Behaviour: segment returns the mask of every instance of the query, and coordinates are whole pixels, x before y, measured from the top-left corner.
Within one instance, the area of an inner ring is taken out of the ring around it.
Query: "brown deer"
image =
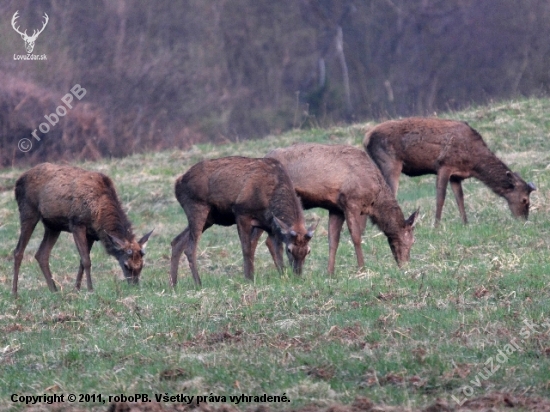
[[[35,256],[44,275],[49,288],[53,292],[57,290],[49,266],[50,253],[62,231],[72,233],[80,256],[80,266],[77,274],[75,288],[80,289],[83,273],[86,272],[87,288],[92,291],[90,251],[95,241],[101,241],[109,254],[117,259],[129,284],[137,284],[143,265],[144,248],[152,231],[136,242],[130,223],[123,210],[111,179],[104,174],[87,171],[81,168],[42,163],[22,174],[15,184],[15,195],[20,215],[21,231],[18,243],[14,251],[14,273],[12,293],[17,296],[17,290],[19,271],[25,248],[39,220],[44,224],[44,236]]]
[[[410,176],[418,176],[428,174],[436,174],[436,208],[435,225],[439,223],[446,194],[447,183],[450,182],[463,223],[467,223],[461,182],[468,177],[476,177],[498,195],[505,198],[513,215],[517,217],[528,218],[530,199],[530,193],[536,189],[533,183],[526,183],[517,173],[513,173],[506,165],[491,152],[479,133],[464,122],[432,118],[408,118],[400,120],[394,120],[381,123],[366,133],[363,144],[365,149],[381,170],[394,195],[397,194],[400,173]]]
[[[329,249],[328,272],[334,273],[336,251],[338,247],[342,227],[345,219],[347,224],[355,250],[359,267],[364,267],[364,259],[361,247],[361,235],[365,227],[366,215],[386,235],[393,255],[399,266],[410,260],[410,250],[414,242],[413,227],[418,214],[418,209],[406,220],[396,200],[378,169],[364,151],[354,147],[342,145],[298,144],[290,147],[272,150],[266,157],[277,159],[283,164],[305,209],[319,207],[329,210],[329,225],[328,229]],[[273,248],[268,239],[268,248]]]
[[[308,244],[313,235],[314,225],[306,230],[302,207],[295,193],[291,181],[281,164],[273,159],[256,159],[236,156],[202,161],[195,165],[175,181],[175,196],[187,215],[188,227],[173,239],[170,277],[172,286],[176,286],[179,260],[183,251],[186,255],[195,283],[200,286],[201,282],[197,269],[196,256],[197,245],[203,232],[214,224],[229,226],[236,224],[241,244],[244,261],[244,274],[247,279],[253,280],[254,264],[253,260],[258,239],[257,233],[263,231],[269,232],[276,244],[284,244],[295,273],[301,274],[303,263],[310,250]]]

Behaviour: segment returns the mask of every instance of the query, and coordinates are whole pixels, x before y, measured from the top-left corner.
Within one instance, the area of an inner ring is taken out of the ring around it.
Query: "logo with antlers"
[[[42,28],[39,30],[33,30],[32,36],[28,36],[26,32],[21,32],[18,25],[16,28],[16,21],[19,16],[17,11],[13,16],[12,21],[12,26],[15,31],[20,34],[22,38],[25,42],[25,46],[27,53],[31,54],[34,48],[36,39],[46,26],[49,20],[48,14],[44,13],[44,20]]]

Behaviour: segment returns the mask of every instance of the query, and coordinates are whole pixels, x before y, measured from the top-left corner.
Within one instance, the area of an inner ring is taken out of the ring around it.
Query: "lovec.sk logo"
[[[48,14],[44,13],[44,20],[42,28],[39,30],[33,30],[33,34],[31,36],[27,35],[27,29],[23,32],[19,31],[19,26],[16,26],[16,21],[19,17],[18,12],[20,11],[16,11],[11,21],[13,29],[19,34],[20,34],[25,43],[25,48],[28,54],[26,55],[14,55],[14,60],[46,60],[46,55],[35,55],[31,54],[34,48],[36,40],[40,34],[45,28],[49,20]]]

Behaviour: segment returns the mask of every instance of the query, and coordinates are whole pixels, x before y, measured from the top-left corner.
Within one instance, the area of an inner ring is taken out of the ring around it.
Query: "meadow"
[[[213,227],[205,232],[200,242],[198,265],[204,287],[196,289],[184,256],[180,264],[178,288],[169,288],[170,241],[186,227],[186,216],[173,195],[174,179],[202,159],[236,154],[260,158],[273,148],[300,142],[339,143],[360,146],[364,133],[373,123],[326,129],[299,130],[258,140],[220,145],[197,145],[186,151],[165,151],[78,165],[111,176],[138,237],[154,228],[148,247],[139,288],[126,285],[117,262],[96,243],[91,252],[94,293],[73,290],[79,259],[71,234],[62,233],[49,261],[60,292],[50,294],[34,256],[44,232],[39,224],[27,248],[21,269],[18,299],[11,297],[13,253],[19,234],[18,212],[13,193],[14,183],[23,170],[0,169],[0,410],[20,410],[24,405],[11,400],[12,395],[101,394],[102,398],[71,405],[79,409],[106,410],[110,395],[147,394],[153,401],[156,395],[216,396],[242,410],[262,404],[274,411],[345,404],[373,402],[381,409],[418,410],[437,404],[458,411],[458,401],[471,410],[494,401],[495,411],[511,403],[521,410],[543,405],[550,396],[550,119],[549,99],[528,99],[495,103],[438,116],[466,121],[482,134],[489,147],[512,169],[539,188],[532,193],[529,221],[514,220],[505,201],[471,178],[463,183],[469,225],[462,225],[454,199],[449,189],[440,227],[434,228],[435,176],[401,177],[398,201],[406,217],[419,206],[420,212],[410,264],[399,270],[384,235],[369,223],[363,237],[366,267],[358,270],[353,246],[344,225],[334,276],[328,276],[327,212],[317,209],[305,211],[307,223],[320,219],[302,277],[277,272],[262,239],[256,254],[255,283],[245,281],[242,270],[243,261],[236,227]],[[230,402],[230,396],[285,396],[290,402],[254,402],[253,398]]]

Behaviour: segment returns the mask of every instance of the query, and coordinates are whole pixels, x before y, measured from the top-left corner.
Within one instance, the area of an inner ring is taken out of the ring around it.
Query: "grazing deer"
[[[187,215],[188,227],[173,239],[170,277],[172,286],[176,286],[179,260],[183,251],[186,255],[195,283],[200,286],[201,282],[197,269],[196,254],[197,246],[202,233],[214,224],[230,226],[236,223],[244,259],[244,274],[247,279],[253,280],[254,264],[254,255],[258,239],[257,233],[263,231],[269,232],[276,244],[284,244],[295,273],[301,274],[303,263],[310,250],[308,244],[313,235],[314,225],[306,230],[302,208],[289,178],[281,164],[273,159],[256,159],[236,156],[202,161],[194,165],[183,175],[175,181],[175,196]]]
[[[26,246],[39,220],[43,222],[44,230],[43,239],[35,256],[43,273],[49,288],[53,292],[57,290],[49,267],[49,257],[61,231],[72,233],[80,256],[80,266],[77,274],[75,288],[80,289],[83,273],[86,272],[87,288],[92,291],[90,251],[95,241],[101,241],[109,254],[117,258],[128,283],[137,284],[143,265],[144,248],[152,231],[136,242],[130,223],[123,210],[111,179],[104,174],[88,171],[75,167],[42,163],[22,174],[15,184],[15,195],[20,215],[21,231],[18,243],[14,251],[14,273],[12,293],[17,296],[17,286],[20,266]]]
[[[25,47],[28,54],[32,53],[35,45],[35,42],[40,33],[44,30],[49,20],[48,14],[44,13],[44,20],[42,28],[39,30],[33,30],[33,35],[29,36],[24,32],[19,31],[19,26],[16,27],[16,21],[18,17],[18,11],[13,15],[11,22],[13,29],[19,34],[20,34],[25,43]]]
[[[410,250],[414,242],[413,227],[418,214],[418,209],[407,220],[378,169],[364,151],[354,147],[342,145],[298,144],[289,147],[272,150],[266,157],[278,159],[285,168],[305,209],[320,207],[329,210],[329,225],[328,230],[329,250],[328,273],[334,273],[336,251],[338,247],[342,227],[345,219],[347,224],[355,250],[359,267],[364,267],[364,259],[361,247],[361,235],[364,229],[367,215],[387,237],[393,255],[399,266],[410,260]],[[268,248],[272,249],[268,238]]]
[[[436,208],[435,225],[439,223],[446,194],[447,183],[450,181],[462,220],[466,225],[467,219],[464,207],[464,197],[461,183],[465,178],[474,177],[480,180],[494,192],[506,199],[513,216],[528,219],[530,193],[536,189],[533,183],[526,183],[517,173],[513,173],[504,163],[491,152],[479,133],[464,122],[432,118],[408,118],[400,120],[394,120],[381,123],[366,133],[363,144],[365,149],[381,170],[394,195],[397,194],[400,173],[410,176],[418,176],[428,174],[436,174]]]

